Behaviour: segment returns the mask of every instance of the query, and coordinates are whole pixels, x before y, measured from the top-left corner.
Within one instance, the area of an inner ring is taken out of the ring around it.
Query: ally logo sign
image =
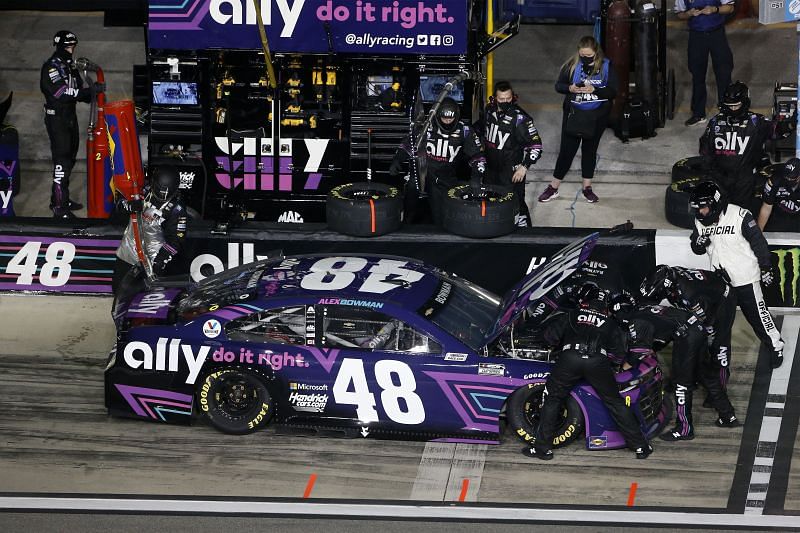
[[[258,4],[270,47],[274,52],[297,53],[435,54],[458,55],[466,53],[467,35],[467,0],[256,0]],[[262,50],[254,0],[148,0],[148,38],[150,49],[239,49]]]

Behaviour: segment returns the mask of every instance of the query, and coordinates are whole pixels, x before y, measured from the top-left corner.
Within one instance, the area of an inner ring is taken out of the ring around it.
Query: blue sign
[[[281,53],[330,53],[459,55],[466,53],[468,21],[467,0],[257,0],[271,51]],[[235,49],[262,50],[254,0],[149,0],[148,35],[150,49]]]

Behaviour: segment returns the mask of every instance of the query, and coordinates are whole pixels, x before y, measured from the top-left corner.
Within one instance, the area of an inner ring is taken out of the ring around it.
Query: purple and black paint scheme
[[[105,374],[106,404],[111,415],[187,424],[200,412],[199,389],[206,374],[233,366],[263,376],[275,406],[272,422],[379,438],[495,443],[501,439],[500,417],[509,396],[525,384],[546,381],[552,363],[500,353],[495,341],[504,336],[529,304],[537,301],[576,270],[588,257],[599,236],[595,233],[569,246],[526,277],[502,299],[464,280],[408,258],[308,255],[265,260],[227,271],[185,290],[155,288],[134,298],[128,313],[118,321],[118,341],[111,352]],[[617,375],[621,393],[640,419],[648,438],[660,430],[667,421],[668,406],[663,402],[662,375],[654,358],[646,358],[636,367]],[[401,349],[399,340],[392,349],[365,345],[332,345],[331,316],[362,315],[373,311],[402,325],[402,330],[425,342]],[[587,449],[618,448],[626,445],[602,402],[584,381],[571,392],[584,414]],[[299,309],[298,338],[281,343],[268,336],[256,341],[235,332],[241,323],[249,325],[276,309]]]

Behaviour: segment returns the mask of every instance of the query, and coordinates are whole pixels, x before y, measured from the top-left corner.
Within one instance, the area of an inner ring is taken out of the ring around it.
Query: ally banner
[[[331,53],[460,55],[466,53],[468,21],[467,0],[258,0],[271,51],[278,53]],[[151,49],[233,49],[262,50],[253,0],[148,0],[148,44]]]

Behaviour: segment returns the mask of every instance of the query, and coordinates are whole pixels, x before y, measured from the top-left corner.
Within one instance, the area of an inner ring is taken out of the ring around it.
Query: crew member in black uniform
[[[763,296],[762,285],[769,287],[775,282],[775,275],[767,242],[750,211],[732,203],[728,203],[718,185],[712,181],[703,181],[690,191],[690,203],[695,212],[695,227],[690,238],[690,245],[693,252],[698,255],[708,254],[712,267],[720,272],[734,289],[737,303],[754,332],[770,350],[770,363],[774,369],[782,364],[784,343]]]
[[[432,123],[425,133],[426,160],[427,170],[425,188],[429,197],[433,198],[457,184],[459,180],[458,170],[464,158],[470,167],[471,179],[477,183],[481,182],[486,171],[486,161],[482,142],[476,130],[460,120],[460,107],[454,99],[447,97],[442,100]],[[410,138],[406,138],[397,151],[390,167],[390,175],[396,178],[401,172],[403,163],[408,160],[413,152]],[[406,187],[406,218],[413,218],[416,213],[416,206],[419,195],[414,183]],[[432,204],[431,209],[437,209]]]
[[[185,203],[179,191],[179,178],[177,170],[169,165],[156,168],[144,193],[144,200],[138,202],[125,202],[124,208],[130,212],[141,212],[141,222],[139,229],[145,258],[152,264],[152,273],[158,277],[168,272],[168,267],[181,252],[187,229],[187,212]],[[137,251],[132,228],[130,223],[125,232],[116,253],[116,260],[112,285],[113,293],[118,297],[122,294],[132,294],[143,288],[145,271],[140,262]]]
[[[76,113],[76,102],[91,102],[94,92],[102,92],[105,85],[97,83],[90,87],[84,87],[84,83],[73,59],[73,53],[78,41],[74,33],[63,30],[56,33],[52,41],[57,50],[44,63],[41,69],[40,88],[45,98],[45,123],[50,142],[53,165],[53,179],[50,206],[56,218],[74,218],[72,211],[82,209],[82,205],[69,199],[69,181],[79,147],[79,132]]]
[[[800,232],[800,158],[791,158],[780,167],[778,171],[768,178],[762,193],[762,205],[758,214],[758,224],[761,231],[780,232]]]
[[[719,414],[718,420],[735,420],[735,411],[724,389],[719,383],[718,374],[709,362],[707,354],[707,332],[697,321],[694,314],[685,310],[653,304],[637,306],[635,301],[630,295],[619,293],[611,297],[610,304],[612,313],[628,332],[628,351],[642,356],[652,353],[673,342],[671,376],[675,386],[674,397],[676,412],[676,424],[672,429],[659,436],[664,441],[690,440],[694,438],[694,428],[692,414],[692,399],[697,380],[701,382],[709,392],[710,402]]]
[[[709,367],[715,376],[722,390],[726,390],[729,379],[732,354],[732,344],[731,339],[736,309],[736,301],[734,292],[731,287],[720,274],[711,271],[664,265],[658,265],[655,271],[642,282],[640,291],[643,298],[657,303],[665,299],[673,306],[691,313],[686,326],[697,325],[705,330],[711,338]],[[709,398],[708,403],[713,405],[713,401]],[[723,409],[717,410],[725,414]]]
[[[534,444],[522,451],[525,456],[548,460],[553,457],[551,449],[559,414],[565,400],[576,383],[585,378],[593,387],[608,409],[622,434],[629,448],[635,451],[637,458],[646,459],[653,450],[642,432],[639,422],[632,410],[628,408],[619,393],[619,389],[609,359],[609,353],[623,358],[626,353],[625,334],[609,316],[607,295],[594,284],[585,284],[579,291],[579,308],[554,314],[545,322],[544,339],[552,346],[560,346],[561,352],[546,383],[544,402]]]
[[[729,85],[725,91],[720,107],[720,112],[710,120],[706,129],[700,140],[700,152],[714,179],[727,194],[730,202],[752,211],[760,206],[755,196],[756,190],[756,170],[767,159],[764,146],[770,131],[769,122],[763,115],[749,111],[750,102],[749,89],[744,83],[738,81]]]
[[[487,167],[486,183],[512,187],[519,201],[519,211],[516,221],[519,227],[530,227],[532,223],[528,207],[525,201],[525,188],[526,174],[531,165],[537,162],[542,153],[542,141],[532,118],[516,104],[516,97],[510,83],[506,81],[500,81],[495,86],[494,95],[485,109],[484,116],[480,122],[480,127],[486,151]]]

